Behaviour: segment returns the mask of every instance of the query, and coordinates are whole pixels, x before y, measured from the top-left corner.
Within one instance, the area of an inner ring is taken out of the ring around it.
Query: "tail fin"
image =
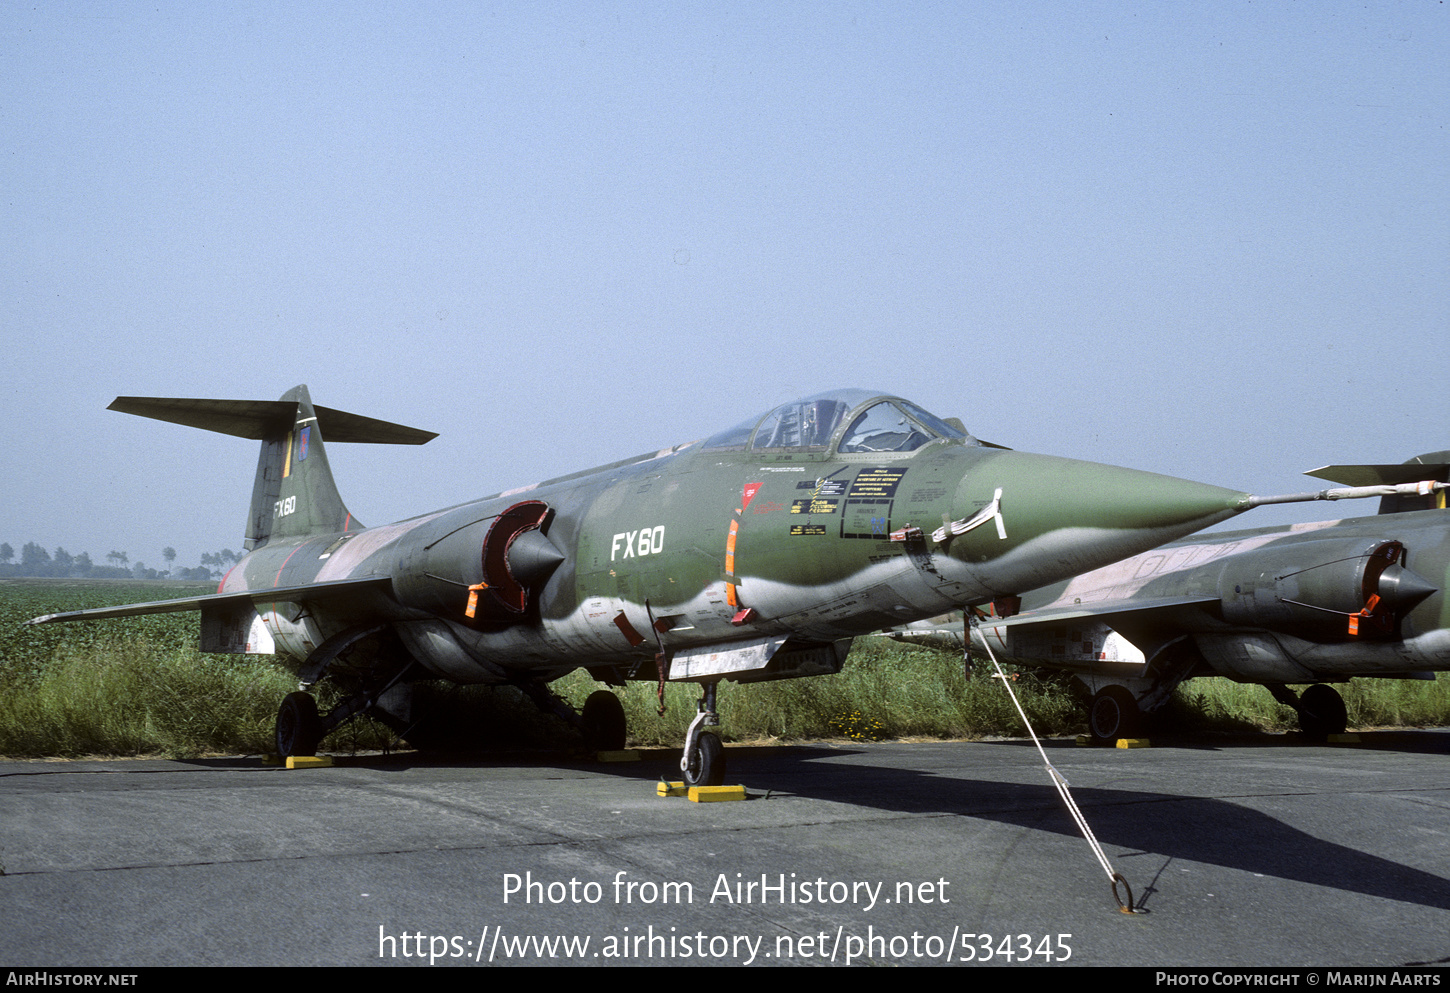
[[[325,453],[323,433],[332,441],[423,445],[437,434],[312,404],[306,385],[298,385],[276,401],[252,401],[170,398],[118,397],[108,409],[262,441],[247,526],[246,547],[251,550],[277,538],[360,529],[362,525],[350,516],[337,490]]]
[[[1379,464],[1326,466],[1305,474],[1352,486],[1411,483],[1427,480],[1438,482],[1450,482],[1450,451],[1437,451],[1416,456],[1399,465]],[[1431,494],[1408,496],[1386,496],[1382,498],[1378,513],[1383,515],[1430,509],[1446,509],[1446,492],[1442,490]]]

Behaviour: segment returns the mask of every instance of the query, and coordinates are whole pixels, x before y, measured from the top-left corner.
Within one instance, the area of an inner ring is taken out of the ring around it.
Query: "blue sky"
[[[268,398],[306,382],[318,403],[441,432],[422,449],[333,445],[330,458],[350,509],[370,525],[708,434],[793,397],[849,385],[897,393],[1012,448],[1109,462],[1267,494],[1312,488],[1299,472],[1330,462],[1394,461],[1450,445],[1441,427],[1450,297],[1450,12],[1438,3],[671,3],[169,4],[0,2],[0,322],[5,342],[0,540],[160,563],[168,544],[191,566],[203,551],[239,546],[256,457],[254,444],[105,411],[117,394]],[[1373,511],[1345,504],[1265,509],[1239,519],[1244,526]]]

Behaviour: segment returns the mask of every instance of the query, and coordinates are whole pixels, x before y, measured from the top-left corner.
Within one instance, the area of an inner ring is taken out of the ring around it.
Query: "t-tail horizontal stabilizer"
[[[437,434],[312,404],[306,386],[300,384],[275,401],[140,397],[118,397],[107,409],[134,414],[262,442],[244,542],[248,549],[258,548],[274,538],[303,537],[316,534],[359,530],[362,526],[348,511],[337,490],[327,460],[323,440],[393,444],[424,444]]]
[[[1450,451],[1438,451],[1419,455],[1401,464],[1332,465],[1309,471],[1308,475],[1352,486],[1387,485],[1401,485],[1424,480],[1445,483],[1450,479]],[[1380,504],[1379,514],[1390,514],[1432,509],[1446,509],[1446,497],[1443,489],[1436,492],[1398,493],[1385,495]]]
[[[253,440],[262,440],[270,434],[290,429],[296,416],[296,402],[284,399],[273,401],[143,397],[117,397],[107,409],[170,422]],[[313,404],[317,426],[331,442],[422,445],[437,437],[435,433]],[[305,387],[298,387],[306,397]]]

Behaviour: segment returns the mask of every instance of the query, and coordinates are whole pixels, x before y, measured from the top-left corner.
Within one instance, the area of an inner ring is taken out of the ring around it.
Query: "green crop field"
[[[139,581],[0,580],[0,756],[257,754],[269,750],[277,705],[296,685],[296,675],[273,656],[208,655],[197,651],[197,615],[178,613],[82,624],[23,627],[23,620],[48,612],[210,593],[214,586]],[[975,661],[969,679],[956,653],[912,648],[882,639],[862,638],[839,675],[744,686],[725,683],[719,697],[726,740],[879,739],[909,737],[966,738],[1024,733],[1021,722],[990,667]],[[420,685],[418,698],[439,725],[439,740],[489,747],[559,747],[579,742],[557,719],[540,714],[515,688],[459,687],[441,683]],[[1202,678],[1181,687],[1164,720],[1185,730],[1284,730],[1294,727],[1293,711],[1274,702],[1264,688]],[[1357,680],[1343,687],[1351,726],[1438,726],[1450,723],[1450,678],[1433,681]],[[659,717],[655,686],[635,683],[620,691],[635,744],[678,746],[695,711],[696,687],[674,683],[666,688],[666,714]],[[1064,678],[1014,671],[1013,685],[1039,735],[1063,735],[1084,731],[1084,721]],[[360,719],[339,729],[322,744],[326,751],[373,750],[399,746],[390,731],[375,722]],[[556,692],[577,706],[600,685],[580,671],[552,684]]]

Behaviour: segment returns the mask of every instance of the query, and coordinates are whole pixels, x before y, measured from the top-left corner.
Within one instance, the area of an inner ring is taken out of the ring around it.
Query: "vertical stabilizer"
[[[262,441],[248,522],[247,548],[257,547],[273,538],[284,538],[357,529],[360,525],[352,519],[338,491],[328,463],[322,433],[306,385],[299,385],[281,396],[281,402],[292,407],[292,417],[274,419]]]
[[[260,441],[261,445],[244,542],[248,550],[266,544],[269,540],[361,529],[342,501],[328,463],[323,440],[324,430],[336,442],[364,442],[394,444],[424,444],[437,434],[312,404],[306,385],[298,385],[276,401],[127,397],[119,397],[107,408],[115,410]]]

